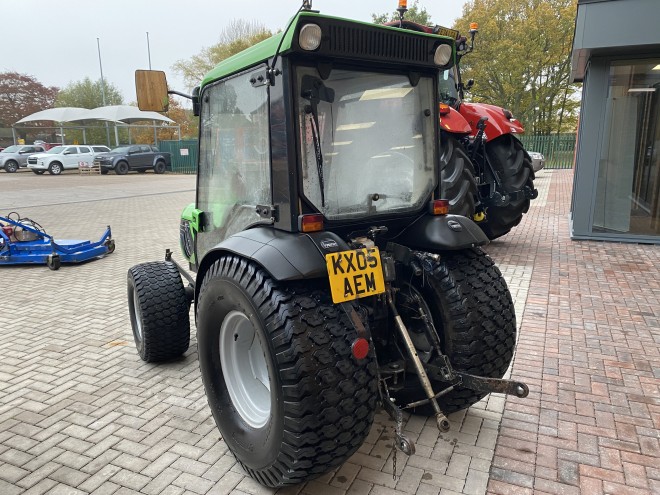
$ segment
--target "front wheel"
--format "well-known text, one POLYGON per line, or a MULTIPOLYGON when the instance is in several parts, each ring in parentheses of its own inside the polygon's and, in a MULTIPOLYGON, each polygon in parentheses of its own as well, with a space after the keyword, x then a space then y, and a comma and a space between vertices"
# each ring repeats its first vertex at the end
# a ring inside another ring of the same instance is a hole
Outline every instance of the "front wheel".
POLYGON ((197 309, 199 364, 209 406, 224 440, 244 469, 262 485, 277 487, 300 483, 318 476, 345 462, 362 444, 371 429, 377 401, 377 369, 373 352, 360 361, 351 355, 351 345, 358 336, 347 317, 330 300, 328 289, 312 289, 309 284, 297 286, 277 285, 266 272, 252 262, 233 256, 226 256, 216 261, 203 278, 197 309))
MULTIPOLYGON (((491 258, 478 248, 468 250, 444 253, 439 259, 432 255, 423 255, 421 262, 425 270, 423 276, 414 276, 409 272, 399 274, 398 281, 400 291, 397 297, 401 315, 422 360, 430 364, 436 364, 436 356, 424 332, 423 323, 419 313, 420 303, 425 312, 430 313, 436 330, 440 337, 443 353, 447 355, 454 369, 481 376, 501 378, 507 370, 513 355, 516 337, 516 323, 513 302, 505 280, 491 258)), ((437 400, 444 414, 468 408, 487 394, 462 387, 457 387, 437 400)), ((426 398, 417 375, 406 376, 405 388, 395 394, 398 403, 402 405, 426 398)), ((429 405, 416 408, 415 413, 429 415, 434 413, 429 405)), ((431 380, 436 393, 445 388, 447 383, 431 380)))
POLYGON ((57 162, 52 162, 49 166, 48 170, 51 175, 59 175, 63 172, 63 167, 61 163, 57 162))
MULTIPOLYGON (((133 334, 138 353, 145 362, 154 362, 170 360, 183 355, 188 348, 190 335, 189 308, 187 296, 179 273, 174 263, 162 261, 138 264, 129 269, 127 276, 127 291, 129 312, 133 334)), ((114 251, 114 241, 112 241, 112 251, 108 248, 109 252, 114 251)))
POLYGON ((123 161, 117 163, 114 170, 116 175, 123 175, 127 174, 129 170, 129 166, 127 162, 123 161))
POLYGON ((530 199, 524 192, 526 187, 531 193, 534 189, 533 182, 534 176, 531 159, 520 141, 510 134, 506 134, 486 143, 486 153, 491 164, 501 177, 502 187, 499 193, 510 196, 510 202, 505 206, 491 206, 486 209, 486 220, 478 224, 490 240, 506 235, 511 229, 519 224, 524 214, 528 211, 530 204, 530 199))

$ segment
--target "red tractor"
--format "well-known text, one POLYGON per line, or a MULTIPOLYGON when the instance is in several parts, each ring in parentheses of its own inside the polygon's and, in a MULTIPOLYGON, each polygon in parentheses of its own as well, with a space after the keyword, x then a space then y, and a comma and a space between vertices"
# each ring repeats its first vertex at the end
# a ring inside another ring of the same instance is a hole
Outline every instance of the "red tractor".
POLYGON ((396 27, 456 38, 457 54, 456 65, 440 75, 439 87, 441 104, 440 109, 441 149, 441 177, 443 193, 450 203, 450 212, 473 218, 491 240, 506 234, 521 221, 523 214, 528 211, 530 200, 537 197, 538 193, 533 184, 534 176, 531 159, 516 135, 525 133, 521 123, 507 110, 490 104, 464 102, 464 91, 470 89, 475 81, 469 80, 466 85, 462 82, 459 62, 462 57, 472 51, 478 27, 474 22, 470 27, 470 42, 457 31, 439 26, 424 26, 404 19, 387 24, 396 27))

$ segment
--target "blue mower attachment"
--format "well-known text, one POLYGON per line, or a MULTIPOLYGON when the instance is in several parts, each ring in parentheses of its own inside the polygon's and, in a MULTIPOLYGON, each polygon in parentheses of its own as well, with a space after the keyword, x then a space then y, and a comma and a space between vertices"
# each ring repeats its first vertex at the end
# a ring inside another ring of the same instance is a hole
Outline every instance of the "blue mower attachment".
POLYGON ((115 251, 115 242, 111 236, 111 229, 109 225, 100 240, 96 242, 85 240, 57 240, 47 233, 39 224, 28 218, 20 218, 18 214, 12 212, 6 217, 0 216, 0 265, 35 264, 46 264, 50 270, 58 270, 62 263, 78 263, 101 257, 115 251), (10 218, 13 214, 17 219, 10 218))

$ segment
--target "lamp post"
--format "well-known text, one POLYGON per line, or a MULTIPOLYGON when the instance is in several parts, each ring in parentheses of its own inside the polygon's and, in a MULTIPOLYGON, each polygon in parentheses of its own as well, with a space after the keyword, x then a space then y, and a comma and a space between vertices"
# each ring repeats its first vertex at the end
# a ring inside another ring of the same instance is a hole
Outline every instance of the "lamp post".
MULTIPOLYGON (((101 83, 102 103, 104 107, 106 106, 105 91, 105 87, 103 74, 101 57, 100 46, 100 40, 97 36, 97 45, 99 61, 101 79, 101 83)), ((107 121, 105 122, 107 141, 109 147, 110 145, 110 140, 109 127, 107 121)), ((118 145, 118 141, 116 144, 118 145)))
MULTIPOLYGON (((147 43, 148 55, 149 70, 152 70, 150 51, 149 32, 146 32, 147 43)), ((152 123, 154 132, 154 145, 156 146, 158 145, 157 134, 155 119, 152 123)))

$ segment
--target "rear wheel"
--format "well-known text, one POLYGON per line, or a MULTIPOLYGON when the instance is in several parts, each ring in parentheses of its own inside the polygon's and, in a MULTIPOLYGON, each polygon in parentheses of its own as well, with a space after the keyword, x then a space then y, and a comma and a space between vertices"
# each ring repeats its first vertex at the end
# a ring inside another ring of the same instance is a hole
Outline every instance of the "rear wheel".
POLYGON ((518 139, 510 134, 505 134, 486 144, 486 153, 491 164, 498 173, 502 182, 502 188, 501 193, 510 195, 510 203, 505 206, 491 206, 486 209, 486 220, 479 224, 486 235, 492 240, 506 234, 521 221, 523 216, 529 209, 530 199, 523 192, 526 187, 531 193, 534 189, 533 183, 534 175, 531 159, 518 139))
POLYGON ((52 162, 49 166, 48 170, 51 175, 59 175, 62 173, 63 169, 62 164, 58 162, 52 162))
POLYGON ((358 336, 348 319, 331 301, 327 290, 315 290, 308 284, 297 286, 279 286, 262 269, 251 262, 231 255, 217 260, 204 277, 197 306, 198 344, 200 369, 210 408, 223 438, 243 468, 262 485, 274 487, 300 483, 318 476, 342 464, 361 446, 371 427, 377 402, 376 362, 372 351, 365 359, 357 360, 351 355, 351 344, 358 336))
POLYGON ((4 167, 5 171, 9 173, 16 173, 19 167, 17 162, 13 160, 10 160, 5 163, 4 167))
POLYGON ((441 147, 442 151, 440 159, 441 167, 441 198, 449 200, 450 213, 466 216, 472 218, 475 211, 475 200, 477 193, 474 167, 466 152, 455 136, 446 132, 441 132, 441 147))
POLYGON ((157 174, 162 174, 164 173, 166 169, 166 165, 164 161, 160 160, 158 161, 157 161, 154 167, 154 172, 157 174))
POLYGON ((116 164, 115 169, 115 174, 118 175, 123 175, 127 174, 129 170, 129 166, 127 162, 123 161, 121 161, 116 164))
POLYGON ((190 332, 188 299, 179 273, 174 263, 162 261, 139 264, 129 269, 127 277, 127 289, 129 312, 136 347, 139 355, 145 362, 155 362, 168 360, 181 356, 188 349, 190 332))
MULTIPOLYGON (((445 253, 439 260, 429 256, 422 259, 425 270, 424 276, 413 276, 409 273, 403 273, 399 278, 400 291, 397 297, 402 317, 414 342, 422 361, 434 364, 436 357, 425 335, 414 295, 419 295, 425 310, 431 314, 433 322, 441 340, 443 353, 448 356, 454 369, 481 376, 501 378, 506 371, 512 358, 515 345, 516 328, 515 315, 512 299, 504 278, 491 259, 479 247, 469 250, 445 253)), ((478 401, 487 394, 456 386, 454 390, 438 399, 439 405, 446 414, 466 408, 478 401)), ((427 398, 416 375, 408 374, 405 389, 393 394, 401 405, 427 398)), ((428 404, 416 409, 415 413, 430 415, 434 412, 428 404)), ((438 392, 448 385, 432 379, 434 391, 438 392)))

